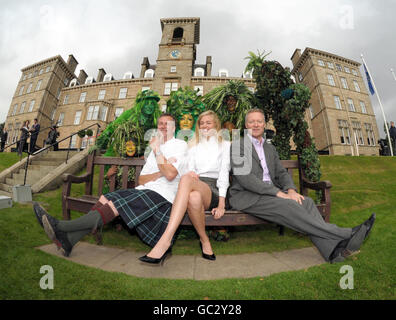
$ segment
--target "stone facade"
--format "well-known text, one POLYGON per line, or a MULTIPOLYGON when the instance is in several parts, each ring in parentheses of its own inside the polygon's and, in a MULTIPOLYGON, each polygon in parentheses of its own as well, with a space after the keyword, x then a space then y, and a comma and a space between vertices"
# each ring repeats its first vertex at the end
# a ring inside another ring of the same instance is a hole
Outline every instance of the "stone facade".
POLYGON ((308 86, 312 93, 310 110, 307 110, 306 118, 309 124, 318 150, 327 151, 332 155, 379 155, 379 147, 377 142, 379 135, 374 113, 364 81, 359 70, 361 63, 326 52, 310 48, 306 48, 302 54, 300 49, 296 49, 291 59, 294 67, 292 72, 297 82, 301 82, 308 86))
MULTIPOLYGON (((6 122, 6 127, 9 131, 9 142, 18 140, 20 127, 25 119, 32 120, 37 117, 43 129, 55 123, 59 126, 60 140, 89 126, 99 123, 101 130, 124 111, 132 107, 137 94, 140 90, 151 89, 159 93, 161 97, 159 104, 164 109, 171 92, 179 88, 188 86, 205 94, 217 86, 225 84, 230 80, 243 80, 253 92, 256 84, 250 75, 239 77, 229 77, 227 70, 220 70, 218 74, 212 76, 212 58, 208 55, 204 64, 196 64, 196 52, 200 39, 200 18, 169 18, 160 20, 162 32, 156 63, 152 65, 147 57, 143 58, 139 77, 135 78, 132 72, 125 72, 123 79, 116 79, 103 69, 99 69, 96 78, 87 75, 82 69, 78 77, 74 74, 78 61, 70 54, 67 63, 59 56, 45 60, 22 69, 22 76, 12 101, 6 122), (32 112, 27 112, 31 100, 36 100, 32 112), (42 80, 39 90, 34 90, 38 80, 42 80), (25 93, 30 83, 34 83, 30 93, 25 93), (26 105, 22 113, 20 107, 25 100, 26 105), (14 105, 18 107, 14 115, 14 105)), ((356 62, 314 49, 307 49, 301 56, 301 51, 297 49, 292 58, 294 68, 292 72, 298 82, 304 82, 312 91, 311 101, 313 116, 307 111, 306 119, 310 126, 309 130, 315 139, 318 149, 327 151, 331 154, 364 154, 371 155, 378 154, 377 140, 379 136, 372 107, 356 62), (357 149, 352 134, 352 122, 360 122, 363 142, 357 149), (346 120, 350 131, 349 141, 340 142, 341 125, 338 120, 346 120), (365 124, 370 124, 374 135, 373 146, 368 145, 365 124), (357 75, 335 70, 336 63, 357 71, 357 75), (337 110, 334 104, 334 95, 339 95, 343 110, 337 110), (351 113, 346 104, 348 98, 354 100, 356 111, 351 113), (341 89, 340 77, 345 77, 350 89, 341 89), (336 86, 330 86, 326 78, 329 73, 333 75, 336 86), (360 100, 365 103, 366 113, 361 112, 360 100), (353 81, 357 81, 361 92, 356 92, 353 81), (335 65, 331 70, 326 66, 331 61, 335 65), (324 67, 318 65, 318 58, 324 61, 324 67)), ((59 148, 83 148, 94 143, 93 137, 79 138, 76 134, 72 139, 68 139, 60 143, 59 148)), ((49 130, 43 130, 37 141, 38 146, 42 146, 49 130)), ((91 127, 95 135, 98 127, 91 127)), ((274 128, 269 124, 268 129, 274 128)))

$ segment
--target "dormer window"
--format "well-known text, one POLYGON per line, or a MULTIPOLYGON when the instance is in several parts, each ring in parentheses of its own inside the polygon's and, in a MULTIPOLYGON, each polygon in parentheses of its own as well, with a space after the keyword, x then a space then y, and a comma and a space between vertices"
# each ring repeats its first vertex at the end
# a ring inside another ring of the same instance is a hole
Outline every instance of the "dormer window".
POLYGON ((219 77, 228 77, 228 70, 224 69, 220 69, 219 72, 219 77))
POLYGON ((200 77, 198 76, 204 76, 204 69, 200 67, 198 69, 197 67, 194 71, 194 76, 200 77))
POLYGON ((154 76, 154 70, 152 69, 147 69, 144 74, 144 78, 153 78, 154 76))
POLYGON ((92 84, 93 82, 93 77, 88 77, 85 82, 85 84, 92 84))
POLYGON ((106 74, 104 77, 104 78, 103 82, 107 82, 112 80, 113 78, 112 74, 106 74))
POLYGON ((132 79, 133 77, 133 76, 132 72, 129 71, 125 73, 123 77, 123 79, 132 79))
POLYGON ((75 78, 72 80, 71 81, 69 87, 75 87, 78 83, 77 79, 75 78))

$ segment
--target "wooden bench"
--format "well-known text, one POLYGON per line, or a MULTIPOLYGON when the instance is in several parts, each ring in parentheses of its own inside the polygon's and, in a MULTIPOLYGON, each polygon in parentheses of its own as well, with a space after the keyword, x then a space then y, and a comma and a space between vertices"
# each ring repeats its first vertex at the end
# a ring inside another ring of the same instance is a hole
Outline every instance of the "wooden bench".
MULTIPOLYGON (((122 176, 120 188, 125 189, 133 187, 138 180, 141 170, 145 163, 144 159, 135 158, 123 159, 125 158, 105 157, 99 156, 94 152, 88 156, 86 169, 86 173, 80 176, 76 176, 69 174, 64 174, 63 179, 64 183, 63 186, 62 199, 63 217, 66 221, 71 219, 70 210, 87 213, 96 202, 102 194, 103 190, 105 175, 105 166, 112 165, 122 166, 122 176), (75 183, 85 183, 85 194, 77 197, 71 196, 71 186, 75 183), (99 166, 99 174, 98 191, 96 195, 93 194, 93 186, 94 170, 95 166, 99 166), (136 167, 135 181, 128 181, 128 171, 131 166, 136 167)), ((281 160, 282 164, 288 171, 291 176, 293 175, 293 170, 298 170, 300 193, 306 196, 309 189, 322 191, 322 197, 320 202, 317 206, 325 221, 329 223, 330 213, 330 193, 331 183, 328 181, 322 181, 314 183, 307 180, 303 175, 298 160, 281 160)), ((245 213, 233 210, 227 210, 222 218, 218 220, 214 219, 210 212, 206 210, 206 226, 240 226, 266 224, 268 222, 245 213)), ((109 186, 110 192, 114 191, 116 187, 116 178, 114 174, 109 180, 109 186)), ((186 213, 181 225, 191 225, 191 221, 186 213)), ((283 234, 283 227, 281 227, 280 234, 283 234)))

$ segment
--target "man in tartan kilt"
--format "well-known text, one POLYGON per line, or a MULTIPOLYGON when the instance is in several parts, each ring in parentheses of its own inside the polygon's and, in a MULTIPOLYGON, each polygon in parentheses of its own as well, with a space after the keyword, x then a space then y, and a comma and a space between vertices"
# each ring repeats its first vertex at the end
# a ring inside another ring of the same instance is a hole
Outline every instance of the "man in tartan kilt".
POLYGON ((119 190, 103 195, 87 214, 77 219, 69 221, 60 221, 48 214, 38 203, 34 203, 34 211, 39 223, 44 229, 47 235, 57 246, 65 256, 69 256, 74 245, 87 234, 96 232, 119 215, 130 229, 135 228, 142 241, 152 247, 156 244, 167 226, 172 205, 180 179, 180 174, 187 152, 187 142, 174 138, 175 128, 175 120, 171 114, 162 114, 158 120, 157 133, 150 142, 151 151, 139 177, 139 186, 133 189, 119 190))

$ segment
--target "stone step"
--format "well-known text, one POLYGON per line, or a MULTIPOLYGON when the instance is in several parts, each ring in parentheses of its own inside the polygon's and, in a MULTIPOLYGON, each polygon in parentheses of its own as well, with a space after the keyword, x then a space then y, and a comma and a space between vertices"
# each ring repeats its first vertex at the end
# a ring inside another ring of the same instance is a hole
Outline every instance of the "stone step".
MULTIPOLYGON (((23 185, 24 181, 24 180, 23 176, 22 178, 6 178, 6 184, 12 186, 19 185, 23 185)), ((37 179, 34 179, 27 177, 26 182, 26 184, 31 185, 33 185, 36 181, 37 183, 37 179)))
MULTIPOLYGON (((44 166, 42 165, 30 164, 28 167, 28 171, 35 170, 33 171, 40 170, 53 170, 59 166, 57 165, 48 165, 44 166)), ((23 170, 25 169, 20 169, 23 170)), ((21 174, 21 171, 20 172, 21 174)))
POLYGON ((48 159, 41 159, 39 160, 33 160, 31 163, 31 165, 49 166, 56 166, 56 167, 65 162, 63 161, 59 161, 51 159, 47 160, 48 159))
POLYGON ((5 190, 0 190, 0 195, 7 196, 13 198, 13 195, 11 191, 11 193, 9 192, 3 191, 5 190))
MULTIPOLYGON (((36 182, 38 181, 47 174, 48 174, 49 170, 47 173, 43 172, 31 171, 28 170, 27 177, 27 179, 36 181, 36 182)), ((14 173, 12 177, 13 179, 22 180, 23 182, 25 176, 24 172, 22 173, 14 173)))
POLYGON ((12 193, 12 186, 7 184, 1 183, 0 184, 0 190, 5 192, 12 193))

